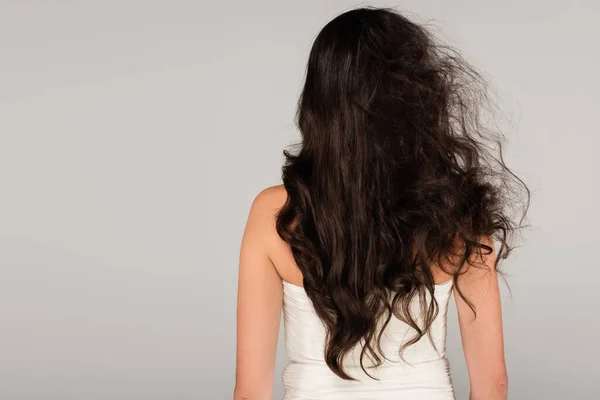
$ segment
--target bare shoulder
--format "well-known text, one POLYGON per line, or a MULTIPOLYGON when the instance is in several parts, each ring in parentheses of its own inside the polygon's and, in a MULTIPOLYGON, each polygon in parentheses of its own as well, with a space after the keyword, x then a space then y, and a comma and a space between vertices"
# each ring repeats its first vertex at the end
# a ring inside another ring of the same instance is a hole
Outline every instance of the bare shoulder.
POLYGON ((262 246, 266 246, 267 250, 271 250, 273 246, 277 244, 279 237, 276 231, 276 216, 285 203, 287 198, 287 192, 283 184, 262 189, 255 197, 251 206, 248 218, 247 226, 261 238, 262 246))
POLYGON ((261 190, 254 199, 252 205, 251 212, 260 216, 274 223, 274 219, 287 200, 287 191, 283 185, 278 185, 274 186, 271 186, 261 190))
POLYGON ((278 213, 285 204, 288 197, 288 193, 283 185, 278 185, 265 188, 256 196, 253 206, 256 218, 260 220, 261 228, 261 242, 265 249, 279 276, 284 280, 296 285, 301 286, 303 280, 302 275, 293 257, 290 247, 278 234, 276 228, 276 217, 278 213))
POLYGON ((284 185, 274 185, 261 190, 254 199, 254 203, 259 207, 269 210, 275 209, 277 210, 281 208, 285 202, 287 198, 287 192, 284 185))

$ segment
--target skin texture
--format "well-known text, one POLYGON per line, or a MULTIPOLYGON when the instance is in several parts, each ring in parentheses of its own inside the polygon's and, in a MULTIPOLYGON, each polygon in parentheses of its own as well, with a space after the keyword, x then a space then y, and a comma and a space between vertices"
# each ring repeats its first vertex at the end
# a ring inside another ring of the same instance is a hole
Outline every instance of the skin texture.
MULTIPOLYGON (((282 185, 268 188, 257 195, 252 204, 243 236, 240 253, 238 292, 236 382, 233 400, 271 400, 274 380, 274 369, 283 298, 282 280, 302 287, 302 275, 295 263, 289 247, 277 234, 275 227, 276 212, 284 205, 287 195, 282 185)), ((495 400, 506 399, 507 379, 504 357, 501 308, 497 274, 493 267, 496 256, 495 252, 472 260, 474 266, 458 277, 462 292, 476 309, 476 317, 467 303, 455 292, 463 348, 470 378, 471 400, 495 400)), ((435 281, 440 284, 451 277, 439 269, 435 275, 435 281)), ((481 241, 494 249, 493 240, 486 238, 481 241)))
POLYGON ((267 189, 259 194, 253 202, 243 236, 240 252, 237 312, 237 340, 236 385, 233 398, 239 400, 246 399, 251 400, 268 399, 272 398, 274 368, 283 297, 282 281, 270 257, 276 244, 274 220, 275 190, 267 189))
MULTIPOLYGON (((495 249, 492 254, 486 255, 480 260, 473 261, 475 267, 470 268, 467 273, 458 277, 461 289, 464 295, 474 306, 476 310, 476 315, 455 290, 455 299, 457 308, 463 348, 470 380, 470 400, 497 399, 506 399, 508 387, 508 381, 504 353, 501 305, 497 273, 493 267, 496 256, 495 249)), ((488 238, 483 242, 494 249, 494 242, 488 238)))

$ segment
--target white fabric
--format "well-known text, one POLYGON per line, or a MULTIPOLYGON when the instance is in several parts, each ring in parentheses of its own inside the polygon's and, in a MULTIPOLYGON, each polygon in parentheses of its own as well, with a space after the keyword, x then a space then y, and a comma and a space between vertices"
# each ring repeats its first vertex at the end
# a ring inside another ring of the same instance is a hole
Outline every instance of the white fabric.
MULTIPOLYGON (((360 348, 358 347, 346 357, 344 363, 345 371, 358 381, 349 381, 341 379, 328 368, 324 359, 325 330, 303 288, 284 281, 284 294, 283 305, 286 347, 290 360, 283 373, 283 381, 285 392, 284 400, 368 400, 455 400, 448 363, 445 355, 446 333, 446 317, 448 304, 452 291, 452 280, 435 286, 434 295, 439 306, 439 312, 431 327, 431 340, 427 334, 416 343, 407 347, 403 354, 404 362, 399 356, 400 345, 411 339, 416 332, 405 323, 394 317, 386 328, 381 340, 382 351, 388 359, 378 368, 367 369, 371 375, 380 380, 373 380, 364 373, 359 362, 360 348)), ((411 306, 417 316, 420 309, 419 300, 415 299, 411 306)), ((369 365, 370 360, 365 358, 365 364, 369 365)), ((427 301, 431 299, 428 294, 427 301)))

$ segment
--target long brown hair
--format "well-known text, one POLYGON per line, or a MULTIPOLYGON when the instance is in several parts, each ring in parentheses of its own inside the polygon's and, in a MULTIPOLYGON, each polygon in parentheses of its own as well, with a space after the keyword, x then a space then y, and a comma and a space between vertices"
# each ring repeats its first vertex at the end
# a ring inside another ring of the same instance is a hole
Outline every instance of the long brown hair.
POLYGON ((303 139, 297 152, 284 151, 283 182, 288 193, 288 200, 277 216, 277 232, 291 247, 294 258, 304 277, 304 288, 327 332, 325 360, 331 370, 343 379, 353 379, 343 369, 343 357, 357 345, 362 344, 361 363, 367 353, 378 365, 383 361, 378 339, 393 315, 415 328, 416 335, 401 350, 417 341, 426 334, 438 311, 437 302, 422 303, 421 316, 411 314, 409 305, 412 299, 434 292, 433 267, 438 266, 453 276, 460 295, 457 279, 474 255, 488 253, 494 250, 480 239, 491 235, 500 242, 495 267, 510 252, 509 235, 521 226, 529 201, 529 190, 506 166, 502 158, 501 136, 483 127, 480 109, 487 98, 484 80, 456 51, 438 43, 428 31, 391 9, 361 8, 341 14, 326 25, 315 40, 310 53, 304 86, 298 106, 297 121, 303 139), (509 207, 521 204, 523 216, 517 224, 512 220, 509 207), (416 322, 418 317, 424 317, 424 324, 416 322), (456 252, 457 239, 462 250, 456 252), (378 329, 380 318, 386 323, 378 329))

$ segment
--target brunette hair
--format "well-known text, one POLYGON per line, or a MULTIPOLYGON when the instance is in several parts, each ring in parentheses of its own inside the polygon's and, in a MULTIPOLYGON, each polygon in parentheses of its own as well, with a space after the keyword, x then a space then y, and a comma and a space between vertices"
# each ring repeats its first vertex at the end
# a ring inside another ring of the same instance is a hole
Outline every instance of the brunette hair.
POLYGON ((439 310, 433 296, 435 284, 432 270, 437 266, 452 275, 459 294, 474 308, 461 292, 457 279, 478 258, 496 251, 495 268, 510 253, 509 236, 521 227, 529 204, 529 191, 524 183, 507 168, 502 157, 502 135, 484 127, 481 111, 489 98, 484 80, 455 50, 439 43, 428 30, 391 9, 359 8, 341 14, 328 23, 316 37, 309 56, 304 87, 298 105, 297 122, 302 138, 298 152, 283 151, 286 158, 282 176, 289 198, 276 217, 278 235, 290 245, 295 260, 303 275, 304 288, 327 332, 325 359, 329 368, 341 378, 354 379, 344 371, 343 359, 355 345, 362 345, 361 367, 366 354, 379 365, 383 358, 379 342, 383 330, 393 315, 407 322, 417 333, 400 351, 425 336, 439 310), (423 300, 428 291, 434 301, 424 302, 418 316, 408 307, 415 298, 423 300), (500 241, 497 251, 487 242, 486 237, 500 241), (523 217, 518 221, 511 211, 520 208, 523 217))

